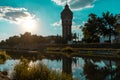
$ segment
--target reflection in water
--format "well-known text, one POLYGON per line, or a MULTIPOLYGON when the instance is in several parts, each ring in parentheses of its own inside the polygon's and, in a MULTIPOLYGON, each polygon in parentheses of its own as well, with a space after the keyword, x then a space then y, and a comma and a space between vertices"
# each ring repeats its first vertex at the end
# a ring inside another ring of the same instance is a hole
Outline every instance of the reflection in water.
POLYGON ((62 60, 63 61, 62 64, 62 71, 63 73, 72 74, 72 58, 67 57, 63 57, 62 60))
POLYGON ((116 67, 115 74, 115 78, 114 76, 113 80, 120 80, 120 61, 116 61, 117 69, 116 67))
MULTIPOLYGON (((71 74, 71 77, 76 78, 78 80, 120 80, 120 61, 116 60, 118 61, 109 60, 105 60, 97 59, 99 60, 94 59, 90 59, 86 58, 76 57, 72 58, 63 56, 61 58, 57 57, 57 61, 55 56, 55 58, 53 57, 43 57, 45 58, 41 60, 41 59, 39 60, 34 56, 37 61, 35 62, 41 61, 45 64, 51 69, 52 69, 64 72, 64 73, 71 74)), ((12 70, 14 66, 18 61, 19 63, 19 60, 17 60, 21 57, 17 55, 17 59, 14 55, 14 59, 16 60, 11 59, 13 60, 8 60, 4 63, 6 64, 1 64, 0 66, 0 70, 9 69, 7 70, 12 70)), ((32 59, 33 55, 29 57, 28 55, 26 56, 30 58, 28 59, 32 59)), ((12 55, 11 57, 13 58, 12 55)))
POLYGON ((84 75, 85 74, 87 79, 92 80, 104 80, 109 73, 110 72, 109 68, 105 66, 106 67, 101 67, 101 68, 97 65, 92 62, 91 59, 85 59, 84 71, 84 75))
POLYGON ((105 66, 102 66, 101 68, 101 64, 96 64, 96 62, 95 62, 91 59, 83 59, 85 60, 85 64, 83 70, 84 68, 84 74, 85 74, 87 79, 92 80, 120 80, 120 62, 119 64, 120 61, 116 60, 118 61, 106 60, 100 60, 104 62, 105 66))

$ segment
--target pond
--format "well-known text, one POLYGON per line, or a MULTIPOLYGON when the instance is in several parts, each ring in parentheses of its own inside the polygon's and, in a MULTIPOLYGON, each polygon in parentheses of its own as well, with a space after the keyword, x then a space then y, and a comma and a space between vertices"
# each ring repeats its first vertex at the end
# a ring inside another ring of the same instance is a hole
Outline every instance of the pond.
MULTIPOLYGON (((51 58, 53 59, 46 57, 45 57, 42 59, 37 59, 34 61, 33 62, 31 56, 29 56, 27 54, 27 58, 29 57, 29 59, 31 58, 30 64, 35 64, 33 63, 41 62, 45 64, 49 68, 53 70, 54 70, 67 73, 67 74, 71 74, 72 72, 72 77, 77 80, 89 80, 87 79, 92 80, 119 80, 120 78, 120 63, 119 63, 120 61, 116 60, 116 61, 111 60, 95 59, 90 58, 74 57, 71 58, 67 57, 62 57, 61 59, 57 59, 53 57, 51 58)), ((19 60, 20 58, 20 54, 18 58, 18 54, 16 59, 15 56, 15 55, 10 55, 11 57, 11 59, 7 60, 4 64, 0 64, 0 71, 7 70, 8 70, 10 75, 13 70, 15 65, 21 60, 19 60)))

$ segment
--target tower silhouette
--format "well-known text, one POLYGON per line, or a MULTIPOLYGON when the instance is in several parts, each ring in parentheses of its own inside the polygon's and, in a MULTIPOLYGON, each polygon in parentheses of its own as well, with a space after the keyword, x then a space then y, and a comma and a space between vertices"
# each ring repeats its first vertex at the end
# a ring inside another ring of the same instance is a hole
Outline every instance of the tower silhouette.
POLYGON ((64 42, 68 43, 66 42, 71 41, 72 37, 71 29, 73 16, 73 13, 70 9, 68 5, 69 4, 66 4, 64 9, 61 13, 62 25, 62 36, 64 40, 64 42))

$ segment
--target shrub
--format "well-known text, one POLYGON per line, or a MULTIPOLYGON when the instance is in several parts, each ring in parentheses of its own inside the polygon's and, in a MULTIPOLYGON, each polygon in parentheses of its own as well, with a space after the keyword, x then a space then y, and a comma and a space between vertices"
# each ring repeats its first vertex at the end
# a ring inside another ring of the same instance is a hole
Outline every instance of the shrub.
POLYGON ((8 56, 5 51, 0 51, 0 64, 5 62, 6 60, 10 58, 9 54, 8 56))
POLYGON ((62 74, 59 72, 54 71, 47 68, 47 66, 42 63, 35 64, 31 66, 29 65, 29 61, 26 59, 21 59, 21 61, 16 65, 14 69, 12 78, 16 80, 72 80, 72 77, 71 76, 66 74, 62 74))

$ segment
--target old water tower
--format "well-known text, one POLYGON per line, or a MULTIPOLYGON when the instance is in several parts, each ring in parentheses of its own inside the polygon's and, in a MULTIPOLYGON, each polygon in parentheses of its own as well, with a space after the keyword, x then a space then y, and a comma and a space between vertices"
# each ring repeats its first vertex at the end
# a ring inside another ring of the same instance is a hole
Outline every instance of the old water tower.
POLYGON ((73 13, 70 9, 68 5, 69 4, 66 4, 64 9, 61 13, 62 27, 62 35, 64 42, 68 43, 66 42, 71 41, 72 37, 71 29, 73 16, 73 13))

